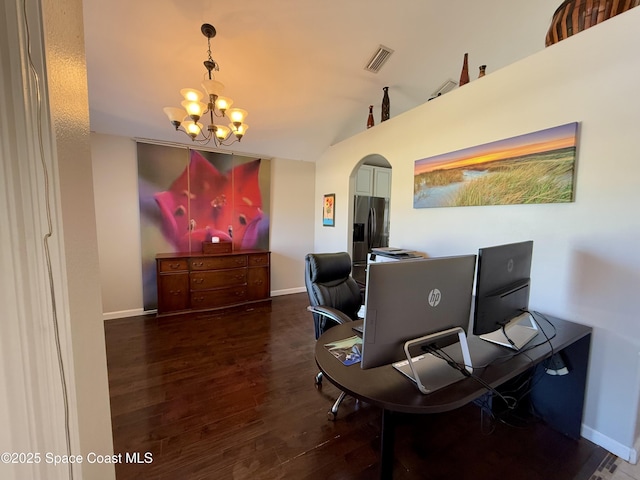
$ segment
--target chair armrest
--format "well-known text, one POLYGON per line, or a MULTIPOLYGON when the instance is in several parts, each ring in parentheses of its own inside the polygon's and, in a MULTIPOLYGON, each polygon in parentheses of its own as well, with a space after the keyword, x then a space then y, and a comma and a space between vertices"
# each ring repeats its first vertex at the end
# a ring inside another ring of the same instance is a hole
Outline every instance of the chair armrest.
POLYGON ((351 318, 339 310, 330 307, 322 306, 308 306, 307 309, 309 311, 330 319, 337 323, 342 324, 353 321, 351 318))

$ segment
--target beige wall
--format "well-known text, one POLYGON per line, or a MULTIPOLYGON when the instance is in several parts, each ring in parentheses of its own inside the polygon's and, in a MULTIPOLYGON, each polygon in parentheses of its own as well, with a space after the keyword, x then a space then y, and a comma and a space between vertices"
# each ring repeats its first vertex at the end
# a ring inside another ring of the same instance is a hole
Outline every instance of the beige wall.
POLYGON ((310 162, 275 160, 272 164, 272 183, 271 187, 272 207, 270 238, 272 254, 272 291, 278 294, 283 294, 304 291, 304 256, 313 251, 314 219, 313 213, 315 194, 315 163, 310 162))
POLYGON ((105 135, 91 134, 91 149, 94 174, 93 179, 97 225, 100 280, 103 303, 103 312, 131 312, 138 313, 143 304, 141 262, 140 231, 137 180, 136 142, 129 138, 105 135))
MULTIPOLYGON (((142 313, 143 303, 140 264, 140 228, 137 183, 137 158, 135 141, 130 138, 93 133, 90 138, 94 173, 93 177, 100 263, 100 278, 105 318, 114 318, 142 313)), ((313 223, 315 163, 272 158, 271 163, 271 176, 270 249, 272 253, 271 278, 272 295, 304 291, 304 255, 313 249, 313 223)))
MULTIPOLYGON (((640 256, 637 248, 640 237, 639 192, 640 100, 637 89, 640 67, 636 47, 640 42, 640 8, 636 8, 572 37, 512 65, 470 83, 330 148, 316 164, 316 192, 335 191, 338 198, 350 198, 350 177, 356 164, 369 154, 379 154, 393 165, 391 205, 390 242, 394 246, 424 251, 433 256, 474 253, 481 247, 529 239, 535 240, 530 307, 595 327, 582 432, 586 437, 627 459, 638 457, 633 445, 640 434, 638 416, 640 401, 640 326, 635 302, 640 281, 640 256), (413 161, 576 121, 580 122, 575 203, 563 204, 413 209, 413 161)), ((315 248, 327 251, 349 247, 349 203, 336 202, 336 229, 315 229, 315 248)), ((320 222, 321 200, 316 198, 316 225, 320 222)))

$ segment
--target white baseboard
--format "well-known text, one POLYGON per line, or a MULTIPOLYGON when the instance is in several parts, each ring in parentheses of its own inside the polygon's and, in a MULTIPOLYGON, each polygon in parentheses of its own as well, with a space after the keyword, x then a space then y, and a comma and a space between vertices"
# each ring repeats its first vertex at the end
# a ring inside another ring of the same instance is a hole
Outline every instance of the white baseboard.
MULTIPOLYGON (((112 312, 103 312, 103 320, 107 320, 132 317, 143 315, 157 314, 157 309, 150 310, 146 310, 140 308, 136 309, 112 312)), ((272 297, 306 292, 306 287, 295 287, 297 288, 285 289, 270 292, 272 297)))
POLYGON ((637 463, 638 459, 638 452, 636 448, 633 448, 623 445, 607 436, 583 424, 581 431, 581 435, 586 439, 600 446, 613 454, 626 461, 633 464, 637 463))
POLYGON ((274 291, 271 292, 271 296, 279 296, 293 294, 306 292, 306 288, 304 287, 297 287, 295 288, 285 289, 274 291))
POLYGON ((103 320, 107 320, 132 317, 143 315, 153 314, 157 313, 157 310, 146 310, 146 312, 143 308, 134 309, 121 311, 111 312, 103 312, 103 320))

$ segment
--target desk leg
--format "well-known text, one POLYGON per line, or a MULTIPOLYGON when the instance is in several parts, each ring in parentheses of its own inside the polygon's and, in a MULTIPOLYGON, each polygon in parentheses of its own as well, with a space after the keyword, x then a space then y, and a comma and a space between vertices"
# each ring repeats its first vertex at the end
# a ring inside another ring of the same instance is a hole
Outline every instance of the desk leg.
POLYGON ((381 438, 380 467, 380 479, 385 480, 392 479, 393 475, 394 454, 395 432, 395 427, 394 412, 384 409, 382 413, 381 438))

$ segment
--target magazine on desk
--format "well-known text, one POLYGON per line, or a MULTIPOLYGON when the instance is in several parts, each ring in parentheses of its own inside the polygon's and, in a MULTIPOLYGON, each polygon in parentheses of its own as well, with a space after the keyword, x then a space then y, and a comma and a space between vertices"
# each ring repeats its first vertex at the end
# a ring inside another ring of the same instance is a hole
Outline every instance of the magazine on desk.
POLYGON ((353 336, 342 340, 327 344, 324 345, 333 355, 345 365, 352 365, 360 362, 361 358, 362 342, 362 337, 355 335, 353 336))

